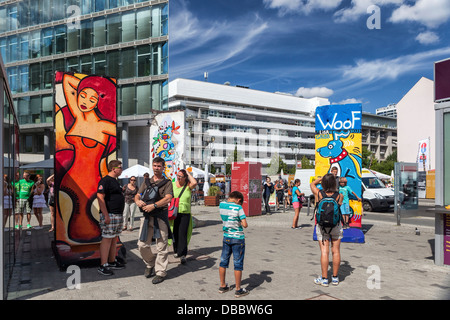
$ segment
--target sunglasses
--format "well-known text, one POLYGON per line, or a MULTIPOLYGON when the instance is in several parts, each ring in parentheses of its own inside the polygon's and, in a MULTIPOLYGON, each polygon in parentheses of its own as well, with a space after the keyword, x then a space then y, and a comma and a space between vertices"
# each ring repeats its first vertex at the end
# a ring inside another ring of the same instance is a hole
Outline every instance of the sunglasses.
POLYGON ((136 179, 130 179, 130 181, 136 181, 136 179))

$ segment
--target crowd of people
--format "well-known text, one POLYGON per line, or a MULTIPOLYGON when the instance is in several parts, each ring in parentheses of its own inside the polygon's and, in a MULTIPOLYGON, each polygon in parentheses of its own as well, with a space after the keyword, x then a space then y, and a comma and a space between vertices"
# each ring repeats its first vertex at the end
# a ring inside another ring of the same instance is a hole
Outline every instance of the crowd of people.
POLYGON ((54 179, 53 175, 48 178, 45 185, 43 176, 36 174, 33 180, 30 173, 25 170, 21 180, 18 172, 15 181, 10 181, 10 179, 5 173, 3 184, 3 207, 4 211, 3 216, 3 227, 6 229, 8 218, 13 219, 14 228, 18 230, 23 228, 24 218, 26 214, 26 229, 32 228, 31 223, 32 211, 37 219, 38 225, 33 229, 43 229, 43 209, 49 207, 51 212, 51 220, 52 226, 50 231, 54 231, 54 202, 53 185, 54 179), (15 199, 15 210, 13 218, 12 212, 14 207, 13 203, 15 199))
MULTIPOLYGON (((169 246, 173 245, 174 256, 180 258, 180 264, 185 264, 193 225, 191 210, 191 194, 198 186, 197 180, 186 170, 180 169, 174 182, 163 175, 165 164, 164 159, 157 157, 152 161, 153 177, 146 173, 141 185, 137 186, 137 177, 133 176, 122 187, 117 178, 122 174, 122 163, 118 160, 112 160, 108 165, 108 174, 100 180, 97 190, 97 196, 100 212, 100 226, 102 233, 102 239, 100 243, 100 265, 97 272, 108 277, 113 275, 115 270, 124 269, 125 265, 116 258, 118 238, 123 231, 133 232, 135 216, 138 210, 142 213, 138 237, 138 249, 145 266, 143 274, 147 278, 153 278, 151 283, 156 284, 163 282, 167 275, 169 246), (176 217, 170 220, 168 213, 174 206, 175 202, 178 209, 176 217), (155 239, 156 253, 150 248, 155 239)), ((325 198, 332 199, 338 204, 343 221, 327 231, 323 228, 316 229, 321 256, 321 275, 313 281, 324 286, 329 286, 327 277, 330 248, 332 253, 332 285, 339 284, 338 272, 340 263, 340 242, 343 236, 343 229, 348 228, 349 206, 349 195, 353 194, 357 199, 361 200, 347 185, 346 179, 337 177, 337 172, 333 172, 317 178, 309 185, 317 204, 325 198)), ((55 208, 54 175, 50 176, 45 183, 43 177, 37 174, 32 181, 29 172, 25 171, 22 178, 11 182, 8 176, 4 175, 4 227, 11 214, 14 198, 16 199, 14 222, 16 229, 22 229, 24 214, 28 215, 26 228, 31 228, 31 212, 33 211, 38 223, 35 229, 42 229, 42 208, 49 207, 51 214, 51 232, 55 227, 55 208)), ((244 198, 241 192, 231 190, 226 201, 220 203, 219 211, 223 224, 223 242, 219 269, 220 293, 228 292, 230 288, 225 280, 231 257, 233 255, 236 297, 247 295, 248 291, 240 286, 244 262, 245 250, 244 228, 248 227, 246 216, 242 206, 244 198)), ((269 196, 276 191, 276 203, 278 210, 280 204, 294 207, 294 214, 291 229, 301 229, 298 223, 301 209, 305 200, 305 193, 301 191, 301 181, 297 178, 288 185, 280 178, 273 183, 268 176, 263 184, 263 197, 266 213, 270 215, 269 196)))

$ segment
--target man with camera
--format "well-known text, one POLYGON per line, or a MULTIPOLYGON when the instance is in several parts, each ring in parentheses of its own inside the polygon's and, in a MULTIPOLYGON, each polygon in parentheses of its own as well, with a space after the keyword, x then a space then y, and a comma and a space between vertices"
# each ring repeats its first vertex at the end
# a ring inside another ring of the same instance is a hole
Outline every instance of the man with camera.
POLYGON ((140 208, 144 215, 141 221, 138 244, 139 251, 143 260, 146 265, 144 275, 148 278, 155 276, 151 283, 156 284, 164 281, 168 264, 168 239, 172 237, 169 225, 168 214, 168 206, 173 196, 173 189, 171 181, 163 176, 165 165, 164 159, 157 157, 153 159, 152 165, 154 176, 142 183, 135 198, 136 205, 140 208), (157 254, 155 255, 151 249, 152 238, 156 238, 156 244, 157 254))

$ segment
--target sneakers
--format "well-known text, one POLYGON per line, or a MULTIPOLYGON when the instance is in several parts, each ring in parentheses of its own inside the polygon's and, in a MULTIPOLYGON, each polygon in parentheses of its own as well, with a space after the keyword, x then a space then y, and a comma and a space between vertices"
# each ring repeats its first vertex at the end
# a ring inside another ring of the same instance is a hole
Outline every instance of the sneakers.
POLYGON ((224 293, 229 291, 230 289, 231 288, 227 285, 224 287, 219 287, 219 293, 224 293))
POLYGON ((319 277, 315 279, 314 278, 314 283, 320 285, 325 286, 323 287, 328 287, 329 285, 328 280, 326 277, 325 279, 320 276, 321 277, 319 277))
MULTIPOLYGON (((329 282, 328 279, 323 279, 321 276, 315 279, 314 278, 314 283, 327 287, 329 286, 329 282)), ((332 279, 331 284, 335 286, 337 286, 339 283, 339 279, 336 275, 336 277, 332 276, 332 279)))
POLYGON ((236 290, 235 292, 235 296, 236 298, 240 298, 241 297, 249 294, 249 291, 245 290, 247 289, 241 288, 240 290, 236 290))
POLYGON ((32 227, 31 224, 27 224, 26 228, 29 229, 33 228, 32 227))
MULTIPOLYGON (((241 288, 241 289, 235 291, 235 296, 236 298, 240 298, 240 297, 248 295, 250 293, 245 288, 241 288)), ((219 288, 218 292, 222 294, 223 293, 230 291, 230 287, 227 285, 224 287, 219 287, 219 288)))
POLYGON ((98 269, 98 273, 105 276, 110 276, 114 274, 112 270, 109 268, 108 264, 103 264, 105 265, 101 265, 98 269))
POLYGON ((116 260, 114 262, 110 263, 108 261, 108 266, 110 269, 121 270, 119 269, 124 269, 125 267, 125 265, 121 263, 116 260))
POLYGON ((103 265, 101 265, 98 269, 98 273, 101 274, 105 276, 109 276, 114 274, 114 273, 111 269, 119 270, 125 268, 125 265, 115 260, 115 261, 111 263, 107 263, 103 265))

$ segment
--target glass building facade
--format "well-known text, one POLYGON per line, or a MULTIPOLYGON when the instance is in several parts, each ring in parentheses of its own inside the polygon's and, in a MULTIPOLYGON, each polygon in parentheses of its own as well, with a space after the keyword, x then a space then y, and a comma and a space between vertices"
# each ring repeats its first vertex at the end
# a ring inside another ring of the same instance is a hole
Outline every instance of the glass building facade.
POLYGON ((16 172, 18 172, 18 145, 19 125, 14 110, 14 105, 9 87, 7 81, 6 71, 0 57, 0 118, 2 119, 0 133, 2 143, 0 146, 3 156, 0 167, 3 182, 0 186, 0 193, 3 194, 0 203, 0 209, 3 218, 2 225, 0 229, 0 269, 1 273, 0 282, 2 289, 0 293, 0 300, 4 299, 7 295, 7 287, 11 278, 15 261, 20 235, 20 231, 14 228, 14 223, 15 195, 13 183, 17 180, 16 172))
MULTIPOLYGON (((88 74, 105 75, 118 79, 118 109, 119 123, 122 116, 143 115, 150 115, 152 110, 167 110, 168 84, 168 0, 155 0, 151 1, 131 0, 0 0, 0 52, 4 60, 8 80, 15 104, 19 124, 28 128, 53 128, 53 80, 55 71, 69 71, 88 74)), ((41 142, 23 136, 21 140, 21 152, 43 152, 41 142)))

